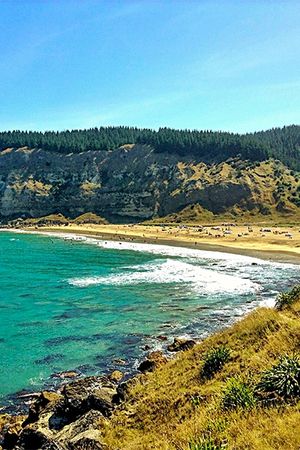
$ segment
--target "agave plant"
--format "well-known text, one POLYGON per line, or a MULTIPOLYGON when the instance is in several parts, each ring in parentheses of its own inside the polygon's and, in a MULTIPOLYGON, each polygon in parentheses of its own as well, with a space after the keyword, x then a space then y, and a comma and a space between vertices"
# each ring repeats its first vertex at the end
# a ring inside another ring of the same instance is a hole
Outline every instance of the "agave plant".
POLYGON ((204 357, 204 364, 201 371, 201 377, 209 379, 217 372, 221 370, 225 363, 229 361, 230 357, 230 349, 224 345, 211 349, 204 357))
POLYGON ((297 355, 290 356, 286 355, 281 357, 278 363, 265 372, 263 374, 260 381, 256 387, 256 392, 259 397, 268 401, 274 401, 278 400, 289 401, 300 398, 300 357, 297 355))
POLYGON ((281 310, 288 308, 291 304, 300 299, 300 285, 295 285, 289 292, 279 293, 275 301, 275 305, 276 309, 281 310))
POLYGON ((255 406, 256 401, 255 398, 254 393, 250 386, 249 386, 239 378, 232 378, 228 381, 223 393, 222 400, 222 407, 227 410, 230 409, 239 409, 241 408, 246 409, 250 409, 255 406))
POLYGON ((189 450, 225 450, 228 448, 226 442, 222 443, 218 443, 218 442, 210 438, 204 439, 206 438, 195 441, 189 443, 189 450))

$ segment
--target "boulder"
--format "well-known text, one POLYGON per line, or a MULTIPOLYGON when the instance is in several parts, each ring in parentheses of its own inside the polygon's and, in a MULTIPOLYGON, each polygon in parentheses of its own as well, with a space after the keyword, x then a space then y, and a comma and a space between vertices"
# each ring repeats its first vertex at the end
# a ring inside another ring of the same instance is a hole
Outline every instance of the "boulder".
POLYGON ((89 412, 82 416, 74 422, 67 425, 56 435, 56 442, 69 448, 87 448, 96 449, 100 448, 101 438, 100 431, 104 426, 107 420, 103 416, 99 411, 91 410, 89 412), (88 447, 86 442, 86 447, 78 447, 80 441, 79 436, 87 438, 88 437, 90 438, 89 447, 88 447), (93 433, 96 429, 98 433, 96 437, 93 433), (93 441, 91 440, 93 435, 93 441))
POLYGON ((73 370, 71 371, 66 371, 54 373, 51 376, 51 378, 70 379, 75 378, 79 376, 81 372, 73 370))
POLYGON ((53 434, 51 431, 46 428, 40 428, 38 424, 31 424, 26 427, 23 430, 20 434, 19 439, 17 444, 17 448, 23 450, 65 450, 65 447, 55 442, 53 434))
POLYGON ((119 384, 116 389, 117 391, 117 395, 114 399, 115 403, 120 403, 125 400, 128 399, 130 390, 139 383, 142 376, 143 375, 139 374, 119 384))
POLYGON ((151 349, 151 346, 147 344, 143 346, 142 350, 146 351, 151 349))
POLYGON ((19 434, 21 432, 23 423, 26 416, 13 416, 8 414, 4 414, 0 416, 0 432, 1 442, 5 449, 13 449, 16 444, 18 440, 19 434))
POLYGON ((124 374, 120 371, 118 370, 114 370, 108 377, 110 381, 114 382, 115 383, 119 383, 122 379, 124 376, 124 374))
POLYGON ((113 363, 116 364, 121 365, 125 365, 126 363, 126 361, 125 360, 120 358, 117 358, 113 360, 113 363))
POLYGON ((154 370, 156 366, 154 361, 148 360, 150 359, 144 359, 146 360, 142 361, 138 367, 138 370, 144 373, 145 372, 150 372, 154 370))
POLYGON ((163 341, 167 341, 168 339, 168 337, 164 335, 158 335, 157 338, 158 340, 163 341))
POLYGON ((98 377, 94 376, 92 377, 88 377, 75 381, 64 386, 62 394, 64 398, 63 402, 60 406, 64 414, 72 420, 84 414, 88 411, 92 409, 98 410, 106 417, 110 416, 113 408, 113 399, 117 392, 114 384, 105 377, 98 377))
POLYGON ((181 338, 174 338, 174 342, 172 344, 168 345, 167 350, 171 352, 185 351, 191 348, 195 345, 196 345, 196 341, 191 339, 181 338))
POLYGON ((73 450, 104 450, 108 449, 108 446, 102 442, 102 436, 100 431, 96 430, 88 430, 81 433, 72 439, 68 444, 68 449, 73 450))
POLYGON ((24 422, 23 427, 31 423, 37 422, 41 415, 50 412, 55 411, 56 408, 59 402, 63 399, 62 395, 55 392, 49 391, 42 391, 36 401, 30 405, 28 416, 24 422))
POLYGON ((139 371, 143 372, 147 372, 155 370, 156 368, 165 363, 168 361, 167 357, 160 351, 153 351, 148 354, 146 360, 142 361, 138 368, 139 371))

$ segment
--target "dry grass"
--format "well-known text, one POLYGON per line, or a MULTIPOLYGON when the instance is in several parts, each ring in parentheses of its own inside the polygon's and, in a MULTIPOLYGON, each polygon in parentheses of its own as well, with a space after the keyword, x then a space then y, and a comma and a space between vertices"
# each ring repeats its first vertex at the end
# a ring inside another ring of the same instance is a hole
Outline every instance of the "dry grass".
POLYGON ((150 374, 141 376, 140 381, 130 390, 128 401, 119 408, 105 430, 105 440, 110 449, 134 450, 145 449, 188 450, 192 442, 198 442, 202 439, 211 439, 218 444, 227 443, 226 449, 243 450, 294 450, 300 448, 299 410, 300 403, 270 407, 257 406, 249 410, 223 411, 221 404, 221 397, 227 380, 231 377, 238 376, 251 386, 257 383, 263 371, 277 361, 281 354, 300 352, 300 323, 299 318, 300 300, 293 307, 282 312, 266 308, 258 309, 233 326, 207 339, 189 351, 185 352, 150 374), (201 379, 200 374, 204 356, 206 352, 219 345, 225 345, 231 349, 231 358, 213 378, 208 380, 201 379))
POLYGON ((291 171, 279 161, 270 160, 255 164, 237 160, 230 163, 222 162, 218 164, 208 165, 202 162, 198 164, 179 162, 177 166, 181 186, 170 193, 174 200, 184 192, 204 189, 208 186, 221 185, 229 181, 234 184, 248 187, 252 195, 230 207, 226 207, 222 213, 214 214, 210 211, 195 205, 188 205, 178 212, 172 213, 163 218, 152 219, 152 223, 204 223, 208 221, 236 220, 254 223, 261 222, 277 223, 296 222, 300 219, 300 210, 292 199, 299 198, 299 191, 300 187, 299 174, 291 171))

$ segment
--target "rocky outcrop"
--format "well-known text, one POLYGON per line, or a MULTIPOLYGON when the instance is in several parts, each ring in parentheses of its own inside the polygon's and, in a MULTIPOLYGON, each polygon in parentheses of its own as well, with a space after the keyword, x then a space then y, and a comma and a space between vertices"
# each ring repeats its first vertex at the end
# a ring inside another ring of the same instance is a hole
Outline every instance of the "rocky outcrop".
POLYGON ((81 217, 80 221, 92 220, 96 223, 105 223, 105 219, 117 222, 134 222, 175 213, 190 205, 199 204, 204 210, 214 214, 221 214, 235 208, 265 211, 272 207, 276 210, 277 203, 281 202, 276 211, 292 212, 296 207, 295 203, 298 181, 281 163, 261 163, 260 167, 236 160, 210 165, 201 162, 194 156, 180 156, 175 154, 155 153, 149 146, 135 145, 129 149, 122 147, 113 151, 88 151, 77 154, 62 154, 36 149, 31 150, 26 148, 0 152, 0 222, 19 218, 42 217, 60 213, 67 218, 81 217), (285 186, 295 186, 295 192, 288 191, 285 186), (281 180, 279 184, 274 181, 276 177, 281 180), (286 198, 282 195, 285 188, 286 198), (92 213, 88 218, 85 213, 92 213))
POLYGON ((171 344, 167 346, 167 350, 171 352, 175 352, 188 350, 196 345, 196 341, 191 339, 179 338, 174 338, 174 342, 171 344))
MULTIPOLYGON (((19 435, 22 429, 22 425, 26 417, 21 415, 21 416, 12 416, 8 414, 3 414, 5 415, 0 415, 0 440, 4 449, 10 449, 15 447, 19 438, 19 435)), ((0 447, 1 449, 1 444, 0 447)))
POLYGON ((139 367, 138 365, 138 370, 142 372, 151 372, 157 368, 158 367, 164 364, 168 361, 167 357, 160 351, 153 351, 148 354, 146 359, 140 363, 139 367))
POLYGON ((77 380, 63 386, 61 393, 44 391, 38 397, 30 406, 28 417, 7 415, 0 417, 0 436, 3 449, 34 450, 103 450, 107 448, 103 443, 101 431, 116 405, 120 400, 116 384, 107 378, 94 376, 77 380))
MULTIPOLYGON (((107 376, 91 376, 77 379, 59 387, 57 391, 43 391, 39 394, 35 394, 32 398, 27 416, 12 416, 8 414, 0 415, 0 450, 103 450, 109 449, 104 442, 103 433, 114 411, 123 402, 128 400, 132 390, 146 376, 141 373, 122 382, 124 375, 121 371, 116 370, 107 376)), ((152 371, 168 361, 167 357, 160 351, 154 351, 149 353, 146 360, 141 363, 140 368, 142 372, 152 371)))
POLYGON ((105 417, 110 417, 113 407, 113 401, 116 394, 116 385, 104 377, 88 377, 66 385, 63 390, 63 402, 59 404, 58 412, 60 412, 67 418, 73 420, 82 414, 92 409, 99 411, 105 417))

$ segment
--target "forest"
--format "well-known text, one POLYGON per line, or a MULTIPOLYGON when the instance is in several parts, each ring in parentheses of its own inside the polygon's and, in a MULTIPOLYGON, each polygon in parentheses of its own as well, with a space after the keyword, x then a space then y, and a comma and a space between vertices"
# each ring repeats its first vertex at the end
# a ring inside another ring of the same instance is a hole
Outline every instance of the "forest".
POLYGON ((69 130, 57 132, 53 131, 38 132, 17 130, 0 132, 0 150, 12 147, 17 148, 26 146, 30 148, 40 148, 51 152, 76 153, 87 151, 106 151, 113 150, 125 144, 143 144, 151 146, 157 152, 175 153, 184 156, 193 156, 197 159, 207 162, 214 162, 223 161, 232 157, 239 157, 245 160, 260 161, 270 158, 278 159, 292 169, 300 171, 300 126, 292 125, 280 128, 275 128, 265 131, 243 134, 218 131, 179 130, 168 128, 160 128, 156 130, 122 126, 114 126, 77 130, 69 130))

